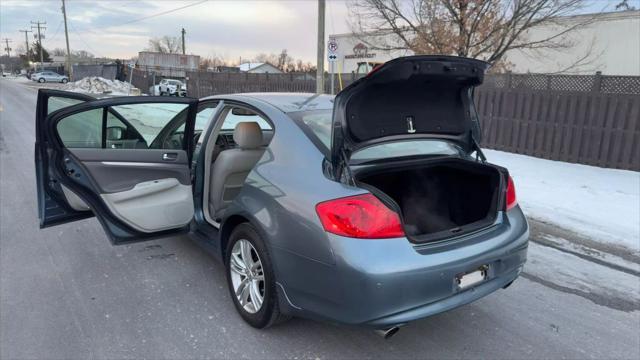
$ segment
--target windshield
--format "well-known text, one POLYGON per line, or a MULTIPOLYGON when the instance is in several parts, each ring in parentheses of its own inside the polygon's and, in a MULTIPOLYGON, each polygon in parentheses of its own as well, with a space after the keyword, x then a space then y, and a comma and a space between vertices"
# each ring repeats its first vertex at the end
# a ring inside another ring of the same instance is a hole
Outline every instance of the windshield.
MULTIPOLYGON (((459 155, 463 153, 461 149, 452 143, 443 140, 425 139, 418 140, 405 140, 386 143, 371 146, 355 152, 351 156, 351 160, 360 163, 380 159, 409 156, 422 155, 459 155)), ((316 111, 295 112, 289 114, 293 119, 308 130, 307 132, 314 136, 322 143, 325 148, 324 150, 328 152, 331 146, 331 138, 332 110, 320 110, 316 111)))

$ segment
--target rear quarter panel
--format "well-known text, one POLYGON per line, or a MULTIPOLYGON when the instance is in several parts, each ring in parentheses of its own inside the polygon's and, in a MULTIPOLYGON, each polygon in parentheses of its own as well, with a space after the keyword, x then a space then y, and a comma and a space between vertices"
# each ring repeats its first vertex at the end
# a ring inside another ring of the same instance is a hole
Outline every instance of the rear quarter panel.
MULTIPOLYGON (((270 145, 259 162, 250 173, 243 189, 227 212, 226 218, 238 214, 249 218, 263 235, 271 252, 277 251, 310 259, 328 265, 335 263, 329 242, 315 211, 315 204, 327 200, 361 193, 365 191, 326 179, 322 169, 324 156, 295 123, 284 113, 277 109, 259 102, 252 104, 264 112, 273 123, 275 132, 270 145)), ((281 268, 282 262, 276 261, 277 266, 281 268)))

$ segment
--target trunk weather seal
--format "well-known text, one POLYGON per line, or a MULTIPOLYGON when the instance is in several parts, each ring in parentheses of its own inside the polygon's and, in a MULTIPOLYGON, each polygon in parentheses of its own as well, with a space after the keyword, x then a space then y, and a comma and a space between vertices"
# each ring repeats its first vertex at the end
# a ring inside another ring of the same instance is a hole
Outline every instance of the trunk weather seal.
MULTIPOLYGON (((444 236, 447 232, 451 234, 450 230, 444 230, 436 233, 419 235, 413 235, 407 234, 405 229, 405 236, 416 248, 454 243, 465 240, 470 235, 489 230, 503 223, 500 196, 503 185, 502 172, 499 167, 492 164, 486 163, 479 164, 471 160, 458 157, 448 156, 445 156, 434 159, 430 159, 425 161, 425 159, 404 161, 395 164, 387 163, 381 167, 367 168, 357 171, 356 177, 368 176, 384 172, 390 170, 397 171, 403 169, 409 169, 421 164, 428 163, 450 162, 459 163, 467 162, 476 166, 487 166, 496 170, 500 176, 498 187, 494 195, 493 204, 494 210, 484 218, 458 227, 464 230, 449 236, 444 236)), ((376 196, 388 206, 392 204, 391 208, 399 214, 404 230, 405 228, 404 216, 400 206, 396 201, 380 189, 372 185, 359 181, 351 175, 355 185, 369 191, 376 196)))

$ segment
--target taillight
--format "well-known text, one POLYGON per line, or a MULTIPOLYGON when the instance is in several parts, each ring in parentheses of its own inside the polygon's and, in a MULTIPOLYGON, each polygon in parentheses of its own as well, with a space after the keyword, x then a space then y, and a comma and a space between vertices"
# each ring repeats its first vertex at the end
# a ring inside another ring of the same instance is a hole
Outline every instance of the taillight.
POLYGON ((320 203, 316 205, 316 211, 320 219, 325 231, 346 237, 375 239, 401 237, 405 235, 398 214, 390 209, 381 202, 378 198, 371 194, 364 194, 350 197, 341 198, 320 203))
POLYGON ((505 198, 506 206, 506 210, 509 210, 517 205, 517 201, 515 187, 513 180, 509 175, 506 193, 506 200, 505 198))

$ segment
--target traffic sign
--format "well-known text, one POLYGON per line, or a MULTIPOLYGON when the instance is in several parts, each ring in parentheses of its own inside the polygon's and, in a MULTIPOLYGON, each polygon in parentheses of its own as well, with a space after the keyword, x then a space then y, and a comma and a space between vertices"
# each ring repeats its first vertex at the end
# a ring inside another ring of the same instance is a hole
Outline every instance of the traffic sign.
POLYGON ((330 53, 334 53, 337 51, 338 47, 338 45, 335 39, 329 39, 328 45, 328 49, 330 53))
POLYGON ((338 45, 335 39, 329 39, 328 46, 327 45, 328 51, 328 61, 330 62, 334 62, 337 60, 337 56, 336 52, 338 48, 338 45))

